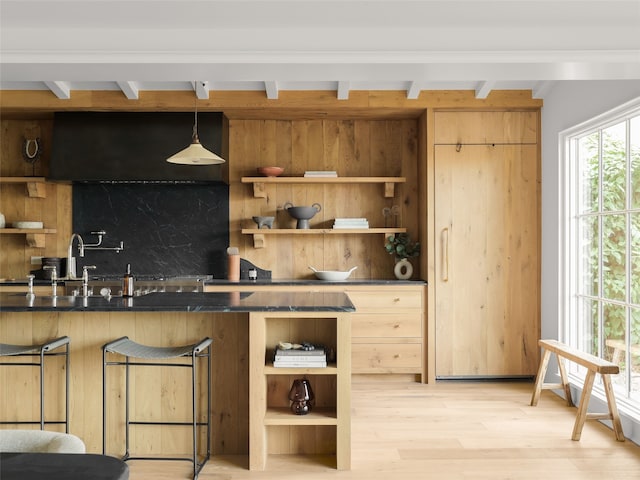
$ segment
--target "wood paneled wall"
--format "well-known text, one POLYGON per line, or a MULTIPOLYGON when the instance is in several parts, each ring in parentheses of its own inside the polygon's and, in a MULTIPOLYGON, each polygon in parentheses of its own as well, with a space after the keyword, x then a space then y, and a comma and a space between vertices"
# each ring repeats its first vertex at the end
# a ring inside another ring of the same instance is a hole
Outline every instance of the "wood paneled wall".
MULTIPOLYGON (((230 244, 239 247, 241 256, 262 268, 272 270, 275 279, 312 277, 308 266, 326 270, 342 270, 358 266, 351 278, 376 279, 393 278, 394 259, 383 250, 384 238, 383 234, 349 235, 266 236, 266 248, 254 249, 252 236, 240 234, 241 228, 256 228, 252 217, 258 215, 274 215, 277 228, 295 228, 295 222, 282 207, 286 202, 308 206, 318 202, 323 209, 310 220, 311 228, 331 228, 335 217, 366 217, 371 227, 384 227, 383 207, 400 206, 399 226, 406 227, 415 240, 418 236, 419 211, 418 198, 418 119, 386 120, 229 120, 230 244), (408 182, 397 185, 395 198, 385 198, 381 184, 313 185, 267 185, 267 198, 254 198, 252 185, 240 183, 242 176, 257 176, 256 167, 273 165, 285 167, 285 175, 301 175, 307 170, 336 170, 339 176, 405 176, 408 182)), ((419 269, 416 261, 414 276, 419 279, 419 269)))
MULTIPOLYGON (((40 268, 31 264, 31 256, 59 256, 66 257, 67 244, 71 231, 71 186, 62 183, 45 185, 46 198, 31 198, 26 193, 26 185, 21 183, 14 184, 0 183, 0 212, 4 214, 7 224, 17 221, 43 221, 45 228, 57 229, 56 233, 45 235, 45 248, 28 247, 24 234, 0 234, 0 278, 24 278, 30 270, 40 268)), ((45 176, 48 171, 49 160, 51 152, 53 124, 52 120, 21 120, 17 119, 7 120, 3 119, 1 123, 2 133, 0 137, 0 176, 45 176), (25 161, 22 156, 24 138, 29 139, 40 138, 43 155, 33 166, 25 161)))

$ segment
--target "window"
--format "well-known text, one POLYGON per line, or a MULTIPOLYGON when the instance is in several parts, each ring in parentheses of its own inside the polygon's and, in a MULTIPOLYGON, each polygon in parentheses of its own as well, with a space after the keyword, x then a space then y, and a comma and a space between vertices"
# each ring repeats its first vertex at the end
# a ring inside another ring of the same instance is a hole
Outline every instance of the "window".
MULTIPOLYGON (((561 162, 561 266, 561 300, 560 323, 562 340, 579 349, 617 363, 620 367, 620 375, 612 377, 617 399, 631 413, 640 414, 640 98, 560 134, 561 162)), ((574 378, 585 378, 580 367, 573 365, 569 369, 574 378)))

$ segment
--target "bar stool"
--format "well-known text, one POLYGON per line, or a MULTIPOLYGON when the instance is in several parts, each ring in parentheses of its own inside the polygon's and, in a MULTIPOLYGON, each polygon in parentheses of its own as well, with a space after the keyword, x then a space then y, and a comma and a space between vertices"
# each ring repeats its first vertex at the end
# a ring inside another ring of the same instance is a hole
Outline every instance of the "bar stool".
POLYGON ((106 391, 106 366, 125 366, 125 453, 122 460, 186 460, 193 462, 193 476, 195 480, 210 456, 211 428, 211 349, 212 339, 207 337, 195 344, 171 347, 157 347, 144 345, 134 342, 125 336, 104 345, 103 350, 103 454, 106 453, 107 416, 106 411, 107 396, 106 391), (130 419, 129 396, 130 366, 186 367, 191 369, 191 392, 192 416, 190 422, 159 422, 137 421, 130 419), (131 456, 129 449, 130 425, 179 425, 192 427, 192 444, 193 452, 191 458, 179 457, 153 457, 131 456), (207 391, 206 422, 197 422, 197 359, 201 357, 205 357, 207 365, 207 391), (201 462, 198 462, 198 441, 197 429, 201 426, 206 426, 206 453, 203 457, 201 462), (131 358, 146 360, 163 360, 174 359, 180 357, 191 357, 191 363, 175 363, 155 361, 131 361, 131 358), (107 361, 108 354, 117 354, 125 357, 124 361, 107 361))
POLYGON ((24 366, 39 367, 40 399, 40 416, 39 420, 26 421, 1 421, 0 424, 39 424, 42 431, 46 424, 65 424, 65 433, 69 433, 69 349, 70 337, 64 336, 58 338, 50 340, 43 344, 29 345, 0 344, 0 357, 10 356, 19 357, 38 357, 38 361, 26 362, 0 362, 1 366, 24 366), (45 396, 44 371, 44 358, 51 356, 65 356, 65 415, 63 420, 45 420, 44 414, 45 396), (52 351, 64 346, 64 351, 58 352, 52 351))

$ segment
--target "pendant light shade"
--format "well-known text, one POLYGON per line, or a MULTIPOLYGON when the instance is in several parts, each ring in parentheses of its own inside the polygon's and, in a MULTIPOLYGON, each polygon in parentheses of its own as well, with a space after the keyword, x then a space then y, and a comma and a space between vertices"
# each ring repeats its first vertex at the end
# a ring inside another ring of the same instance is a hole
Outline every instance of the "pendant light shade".
POLYGON ((192 136, 192 140, 190 145, 167 159, 166 161, 174 164, 193 165, 212 165, 225 163, 225 160, 216 154, 204 148, 204 147, 199 140, 197 128, 197 104, 196 102, 195 117, 192 136))

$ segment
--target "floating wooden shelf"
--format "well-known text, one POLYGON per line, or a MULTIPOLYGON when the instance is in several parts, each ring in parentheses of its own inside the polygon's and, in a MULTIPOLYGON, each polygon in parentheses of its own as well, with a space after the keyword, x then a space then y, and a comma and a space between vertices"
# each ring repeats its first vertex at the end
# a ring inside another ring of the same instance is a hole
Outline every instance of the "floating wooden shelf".
POLYGON ((319 427, 323 433, 323 442, 310 442, 303 453, 316 456, 334 456, 337 470, 350 470, 351 463, 351 313, 322 311, 272 312, 249 312, 249 470, 265 470, 268 456, 279 454, 301 454, 299 446, 307 440, 310 427, 319 427), (312 343, 335 346, 336 361, 323 368, 294 367, 276 368, 271 361, 265 361, 265 352, 269 351, 275 338, 288 338, 292 335, 303 337, 312 343), (297 415, 291 412, 287 394, 295 377, 306 377, 312 385, 319 403, 306 415, 297 415))
POLYGON ((26 235, 26 242, 28 246, 35 248, 44 248, 46 243, 45 240, 45 234, 55 234, 57 229, 29 229, 7 228, 0 229, 0 234, 22 234, 26 235))
POLYGON ((0 177, 0 183, 21 183, 26 184, 27 188, 27 193, 29 197, 36 198, 46 198, 46 190, 45 185, 46 181, 44 177, 8 177, 0 177))
POLYGON ((265 185, 268 184, 349 184, 376 183, 384 185, 384 195, 387 199, 395 197, 395 184, 400 183, 406 183, 406 177, 242 177, 240 182, 253 184, 254 193, 254 197, 259 198, 266 198, 267 196, 265 185))
POLYGON ((364 234, 381 234, 386 235, 407 232, 406 228, 380 228, 358 229, 281 229, 268 229, 249 228, 240 230, 242 234, 248 234, 253 235, 254 241, 254 248, 263 248, 266 246, 265 241, 265 235, 341 235, 364 234))

